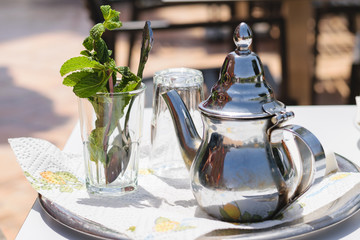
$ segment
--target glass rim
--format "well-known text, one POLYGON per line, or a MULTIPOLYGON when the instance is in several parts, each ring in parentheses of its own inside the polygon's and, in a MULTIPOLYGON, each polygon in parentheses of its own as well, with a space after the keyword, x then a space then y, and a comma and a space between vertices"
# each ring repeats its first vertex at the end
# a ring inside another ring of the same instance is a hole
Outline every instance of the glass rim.
POLYGON ((199 70, 191 68, 184 67, 180 67, 178 68, 170 68, 162 70, 155 72, 154 76, 153 77, 153 81, 155 84, 159 82, 170 84, 172 84, 172 78, 170 75, 166 75, 170 73, 179 74, 190 73, 194 75, 190 76, 188 82, 195 84, 204 82, 204 78, 202 72, 199 70))
POLYGON ((121 92, 108 93, 106 92, 98 92, 93 96, 113 96, 130 95, 138 95, 145 91, 146 87, 145 83, 143 82, 141 82, 141 85, 136 89, 131 91, 121 92))

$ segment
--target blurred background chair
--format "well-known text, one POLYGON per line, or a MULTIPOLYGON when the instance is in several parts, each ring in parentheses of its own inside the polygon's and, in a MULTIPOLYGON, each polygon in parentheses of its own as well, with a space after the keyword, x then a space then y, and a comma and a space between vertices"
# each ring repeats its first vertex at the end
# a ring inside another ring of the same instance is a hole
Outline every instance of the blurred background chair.
POLYGON ((314 74, 312 80, 312 104, 355 104, 355 96, 360 94, 360 68, 359 57, 360 40, 356 36, 359 32, 358 20, 360 13, 360 0, 326 1, 317 0, 313 1, 314 15, 314 46, 313 50, 314 58, 314 74), (349 67, 343 68, 338 66, 345 64, 349 67))
MULTIPOLYGON (((241 5, 235 1, 197 1, 167 0, 136 0, 132 1, 126 0, 85 0, 86 6, 89 12, 89 16, 94 23, 102 22, 103 20, 100 10, 100 5, 107 4, 118 10, 122 9, 116 4, 127 4, 129 11, 126 11, 127 19, 123 21, 124 13, 122 11, 121 20, 124 26, 117 31, 107 32, 104 38, 110 49, 115 49, 116 37, 117 32, 124 32, 128 34, 128 52, 127 65, 131 66, 133 54, 133 48, 140 36, 144 25, 144 20, 151 20, 154 33, 157 37, 156 42, 161 41, 158 37, 157 32, 164 31, 178 32, 185 29, 201 28, 205 30, 204 41, 211 42, 211 44, 225 44, 228 46, 225 54, 235 49, 232 39, 233 32, 237 25, 242 21, 246 21, 252 28, 254 33, 253 50, 257 53, 265 48, 269 48, 278 53, 280 57, 280 78, 274 78, 270 71, 268 66, 264 66, 266 78, 273 87, 278 99, 289 102, 286 89, 287 70, 286 63, 286 53, 285 22, 281 12, 281 1, 251 1, 241 5), (193 20, 181 19, 181 11, 173 15, 170 20, 156 14, 162 10, 180 6, 191 7, 201 5, 207 8, 207 15, 206 19, 199 19, 195 16, 193 20), (224 16, 223 12, 228 12, 227 16, 224 16)), ((216 68, 200 69, 204 74, 205 82, 208 88, 214 84, 218 77, 220 66, 216 66, 216 68)))

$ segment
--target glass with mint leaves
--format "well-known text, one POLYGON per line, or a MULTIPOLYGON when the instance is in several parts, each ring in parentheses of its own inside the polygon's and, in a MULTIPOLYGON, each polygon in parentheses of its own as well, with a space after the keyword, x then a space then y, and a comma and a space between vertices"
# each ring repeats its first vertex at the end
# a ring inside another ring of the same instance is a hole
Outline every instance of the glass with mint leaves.
POLYGON ((146 62, 153 43, 153 36, 149 20, 145 24, 142 42, 140 60, 137 74, 132 73, 128 67, 117 67, 111 53, 101 35, 106 31, 120 28, 122 24, 119 20, 119 12, 112 9, 107 4, 100 7, 104 18, 104 23, 99 23, 91 28, 90 35, 82 42, 86 50, 81 51, 81 55, 70 59, 63 64, 59 73, 64 77, 63 84, 73 88, 73 92, 79 99, 79 106, 81 133, 83 142, 87 189, 90 193, 106 195, 119 195, 133 191, 137 188, 139 149, 142 131, 145 87, 141 80, 146 62))

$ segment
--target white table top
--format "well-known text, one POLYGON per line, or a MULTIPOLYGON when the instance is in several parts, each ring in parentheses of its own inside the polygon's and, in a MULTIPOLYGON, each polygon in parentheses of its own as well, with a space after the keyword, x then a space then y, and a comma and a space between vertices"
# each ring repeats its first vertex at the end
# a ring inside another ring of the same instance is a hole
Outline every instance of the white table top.
MULTIPOLYGON (((347 158, 360 166, 360 132, 355 126, 354 121, 356 113, 356 107, 352 105, 338 106, 289 106, 287 110, 292 110, 295 114, 295 118, 289 121, 289 123, 301 125, 315 134, 323 144, 325 151, 333 151, 347 158)), ((52 220, 41 208, 37 200, 34 204, 16 238, 17 240, 28 239, 50 239, 54 240, 61 239, 95 239, 72 230, 52 220)), ((349 240, 354 239, 359 239, 360 233, 360 212, 350 218, 332 227, 298 238, 299 239, 344 239, 349 240)), ((79 127, 76 126, 67 143, 64 150, 70 152, 80 152, 82 151, 79 127)), ((151 109, 146 109, 144 120, 144 137, 150 137, 150 127, 151 109)))

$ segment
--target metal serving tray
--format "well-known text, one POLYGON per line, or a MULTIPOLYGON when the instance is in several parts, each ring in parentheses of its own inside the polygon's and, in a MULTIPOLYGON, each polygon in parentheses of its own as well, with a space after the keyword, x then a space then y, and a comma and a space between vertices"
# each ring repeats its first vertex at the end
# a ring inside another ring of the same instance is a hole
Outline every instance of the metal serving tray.
MULTIPOLYGON (((353 197, 348 201, 336 201, 328 206, 326 206, 309 217, 297 219, 295 221, 289 222, 266 229, 246 230, 235 229, 217 230, 211 232, 201 237, 201 239, 211 239, 221 237, 221 240, 225 238, 230 239, 234 238, 239 239, 273 239, 288 238, 305 235, 334 225, 349 218, 360 210, 360 194, 353 197)), ((55 221, 75 231, 86 235, 103 239, 130 239, 126 234, 112 230, 101 224, 88 220, 65 209, 59 205, 50 201, 43 196, 39 195, 38 199, 44 211, 55 221)), ((336 158, 340 171, 345 172, 360 172, 360 168, 353 163, 336 153, 336 158)))

